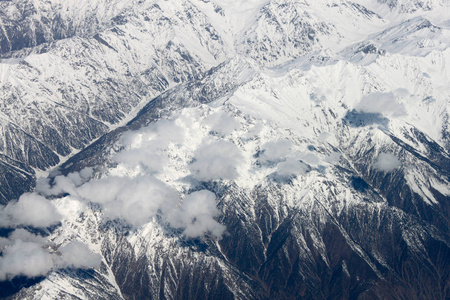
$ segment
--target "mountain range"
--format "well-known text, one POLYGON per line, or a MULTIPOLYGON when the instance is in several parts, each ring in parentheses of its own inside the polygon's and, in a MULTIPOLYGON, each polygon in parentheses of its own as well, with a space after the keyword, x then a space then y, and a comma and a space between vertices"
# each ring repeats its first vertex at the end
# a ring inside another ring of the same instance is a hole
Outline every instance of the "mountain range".
POLYGON ((450 2, 442 0, 317 0, 132 0, 44 0, 0 1, 0 277, 1 297, 11 299, 448 299, 450 295, 450 240, 449 233, 450 167, 449 86, 450 2))

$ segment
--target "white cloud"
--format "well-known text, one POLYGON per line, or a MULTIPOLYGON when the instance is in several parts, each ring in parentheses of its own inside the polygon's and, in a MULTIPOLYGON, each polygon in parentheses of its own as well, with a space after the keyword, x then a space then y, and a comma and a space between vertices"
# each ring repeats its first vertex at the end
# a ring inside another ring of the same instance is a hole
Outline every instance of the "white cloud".
POLYGON ((177 204, 179 200, 178 193, 159 180, 150 175, 145 176, 138 176, 133 178, 125 177, 116 177, 112 176, 104 179, 90 181, 78 188, 78 192, 83 198, 93 202, 102 204, 105 210, 105 217, 109 219, 122 219, 133 225, 138 226, 145 224, 160 211, 165 212, 177 204))
MULTIPOLYGON (((92 179, 93 170, 89 168, 63 176, 57 176, 52 180, 40 178, 37 183, 36 192, 23 194, 18 200, 0 208, 0 226, 15 227, 23 226, 46 227, 59 223, 62 217, 52 202, 43 196, 58 196, 68 193, 74 201, 97 203, 102 206, 104 219, 121 219, 134 226, 140 226, 150 221, 158 215, 175 227, 184 229, 184 234, 189 237, 198 237, 208 233, 220 238, 226 228, 214 219, 221 213, 217 208, 215 195, 208 191, 200 191, 187 195, 182 201, 178 192, 160 179, 170 159, 168 150, 176 152, 183 145, 189 132, 189 140, 195 142, 182 150, 187 155, 179 155, 182 159, 179 166, 185 169, 179 174, 189 174, 189 170, 199 180, 234 179, 239 175, 237 169, 243 158, 240 151, 233 143, 222 140, 201 144, 193 154, 195 159, 192 164, 188 164, 189 154, 201 139, 208 135, 208 126, 221 134, 228 134, 240 128, 240 123, 223 112, 211 114, 206 126, 202 125, 203 116, 198 116, 198 109, 183 112, 173 120, 161 121, 135 132, 129 132, 123 135, 118 146, 121 150, 112 159, 126 172, 115 172, 116 176, 105 174, 102 179, 92 179), (191 136, 198 131, 199 136, 191 136)), ((101 261, 101 255, 92 253, 86 245, 78 242, 73 242, 55 251, 56 246, 46 238, 32 234, 24 229, 15 229, 8 238, 0 238, 0 250, 4 253, 0 259, 0 280, 9 279, 19 275, 32 277, 44 275, 53 270, 66 267, 89 268, 97 266, 101 261)))
POLYGON ((202 190, 193 193, 185 197, 179 209, 170 212, 167 216, 168 221, 173 227, 184 228, 184 234, 189 237, 198 237, 203 235, 208 232, 219 238, 223 234, 225 227, 217 222, 214 218, 218 216, 220 213, 216 206, 216 197, 214 193, 206 190, 202 190))
POLYGON ((212 192, 206 191, 195 192, 185 197, 179 206, 180 200, 177 192, 159 180, 149 174, 148 176, 138 176, 134 178, 122 177, 110 177, 103 179, 90 181, 78 188, 79 194, 85 199, 102 205, 104 209, 104 218, 109 219, 121 219, 134 226, 140 226, 148 222, 159 213, 173 226, 179 228, 184 228, 184 235, 191 237, 197 237, 209 232, 215 236, 220 237, 224 231, 225 227, 213 219, 220 213, 216 207, 215 196, 212 192))
POLYGON ((61 220, 61 216, 57 211, 54 205, 47 199, 35 193, 26 193, 21 196, 17 202, 11 202, 1 210, 0 217, 1 215, 0 225, 7 227, 13 227, 21 225, 24 225, 36 227, 48 227, 57 223, 61 220))
POLYGON ((397 157, 393 154, 385 153, 381 152, 379 155, 376 162, 374 163, 373 167, 378 170, 386 172, 390 172, 399 167, 401 164, 397 157))
POLYGON ((62 247, 58 249, 61 256, 57 262, 63 267, 67 267, 87 269, 94 268, 101 264, 101 256, 91 251, 86 244, 76 241, 62 247))
POLYGON ((115 201, 118 194, 127 186, 131 179, 127 177, 119 177, 111 176, 102 179, 96 180, 92 180, 83 185, 78 188, 78 192, 81 197, 95 203, 106 204, 115 201))
POLYGON ((42 245, 46 245, 50 243, 44 238, 40 236, 33 234, 26 230, 22 228, 20 228, 15 230, 9 234, 8 238, 0 238, 0 251, 4 249, 5 247, 13 245, 16 240, 20 240, 24 242, 29 242, 38 244, 42 245))
POLYGON ((304 162, 310 165, 316 165, 316 166, 320 164, 321 162, 321 161, 317 156, 317 155, 311 152, 306 152, 308 153, 303 153, 299 155, 299 158, 304 162))
POLYGON ((233 143, 222 140, 218 140, 208 144, 201 145, 194 154, 195 160, 189 167, 195 178, 202 181, 205 181, 221 179, 234 179, 238 177, 237 166, 243 161, 243 157, 238 148, 233 143))
POLYGON ((131 149, 117 153, 113 159, 116 162, 124 164, 130 168, 141 167, 145 172, 150 173, 157 173, 162 170, 164 165, 165 157, 161 155, 150 147, 144 147, 138 148, 131 149))
POLYGON ((262 152, 258 160, 265 167, 275 167, 275 172, 271 174, 271 177, 275 179, 282 179, 286 177, 301 175, 306 173, 311 170, 310 165, 318 167, 321 162, 317 155, 311 152, 300 152, 294 149, 294 146, 292 142, 288 140, 279 140, 265 143, 261 148, 262 152))
POLYGON ((53 194, 52 189, 50 185, 50 178, 40 177, 38 178, 37 178, 35 190, 38 193, 44 195, 51 195, 53 194))
POLYGON ((0 252, 7 246, 11 245, 11 240, 8 239, 3 237, 0 237, 0 252))
POLYGON ((334 152, 330 153, 330 154, 326 156, 325 161, 329 163, 334 164, 339 162, 341 157, 341 153, 337 152, 334 152))
POLYGON ((185 131, 182 127, 178 126, 174 120, 160 120, 159 122, 153 123, 148 126, 143 128, 138 131, 131 131, 124 133, 120 139, 121 144, 128 147, 132 149, 143 148, 149 147, 153 149, 162 149, 166 147, 171 143, 182 143, 184 139, 185 135, 185 131))
MULTIPOLYGON (((193 198, 189 196, 180 204, 180 197, 177 191, 157 178, 164 174, 164 169, 169 161, 168 148, 175 150, 185 142, 186 132, 200 129, 198 119, 202 119, 197 110, 185 110, 173 120, 167 120, 159 121, 141 130, 126 133, 122 136, 118 145, 120 150, 112 159, 121 166, 114 175, 107 175, 100 179, 93 179, 87 182, 81 174, 70 174, 66 176, 58 176, 51 186, 45 180, 40 183, 39 191, 48 195, 67 193, 81 200, 100 204, 103 207, 103 219, 121 219, 134 226, 140 226, 150 221, 157 215, 166 218, 170 218, 174 222, 173 216, 177 214, 177 219, 184 219, 183 226, 188 236, 199 235, 208 231, 218 236, 223 232, 223 226, 219 224, 213 219, 216 215, 215 198, 193 198), (202 211, 203 207, 194 207, 211 203, 212 207, 206 205, 207 211, 202 211), (188 222, 184 217, 196 219, 188 222), (179 216, 181 211, 186 216, 179 216)), ((195 152, 195 162, 190 165, 184 162, 185 171, 190 170, 198 180, 224 179, 232 179, 238 177, 237 166, 242 160, 240 152, 234 144, 223 140, 201 144, 195 152)), ((217 117, 218 122, 213 122, 213 127, 219 126, 222 132, 227 132, 236 126, 228 124, 229 118, 223 113, 212 114, 217 117)), ((208 134, 205 130, 202 134, 208 134)))
POLYGON ((361 100, 355 108, 358 111, 366 113, 377 113, 391 115, 395 117, 398 116, 406 115, 406 109, 404 104, 396 102, 396 97, 393 92, 386 93, 376 92, 374 93, 363 96, 361 100))
POLYGON ((2 258, 0 256, 0 280, 10 279, 21 274, 28 277, 35 277, 47 274, 54 266, 52 255, 39 244, 31 242, 25 242, 19 239, 14 241, 12 245, 4 249, 2 258))
POLYGON ((296 159, 292 158, 288 158, 283 162, 282 162, 277 165, 276 174, 279 176, 285 177, 289 177, 295 175, 302 175, 307 173, 310 168, 308 165, 296 159))
POLYGON ((6 238, 0 238, 0 249, 3 253, 0 259, 0 280, 9 280, 16 276, 36 277, 45 275, 55 269, 68 267, 85 269, 97 267, 101 261, 101 256, 92 252, 85 244, 76 241, 60 248, 57 252, 53 252, 51 246, 56 246, 43 237, 31 233, 23 229, 16 229, 6 238))
POLYGON ((14 230, 8 237, 9 240, 13 240, 13 241, 17 240, 21 240, 25 242, 30 242, 37 243, 43 245, 47 243, 46 239, 40 236, 33 234, 26 230, 22 228, 21 228, 14 230))
POLYGON ((206 125, 210 126, 211 130, 217 132, 222 135, 227 135, 237 130, 241 127, 240 123, 234 118, 226 113, 221 111, 214 113, 205 118, 205 121, 206 125))
POLYGON ((292 150, 292 143, 288 140, 278 140, 280 141, 268 142, 261 146, 263 152, 260 156, 259 161, 262 163, 277 163, 285 160, 285 158, 291 154, 292 150))
POLYGON ((113 157, 114 162, 125 164, 129 168, 141 167, 146 173, 158 173, 163 169, 166 159, 162 152, 171 144, 179 144, 183 143, 185 136, 185 129, 177 125, 174 121, 166 120, 162 120, 138 131, 131 131, 126 133, 121 137, 120 142, 125 148, 113 157))

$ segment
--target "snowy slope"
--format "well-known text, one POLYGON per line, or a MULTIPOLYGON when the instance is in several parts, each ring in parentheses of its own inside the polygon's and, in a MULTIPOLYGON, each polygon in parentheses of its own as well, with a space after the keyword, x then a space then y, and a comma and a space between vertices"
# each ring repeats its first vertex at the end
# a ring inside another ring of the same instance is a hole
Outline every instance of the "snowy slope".
MULTIPOLYGON (((44 171, 59 162, 61 158, 81 149, 103 134, 123 123, 144 104, 164 90, 181 82, 199 78, 203 72, 224 60, 223 43, 203 15, 190 2, 178 2, 177 6, 151 3, 142 3, 125 11, 119 10, 115 23, 87 36, 77 36, 52 43, 46 43, 26 51, 8 52, 13 58, 3 59, 0 63, 0 85, 2 104, 1 113, 2 153, 13 159, 44 171)), ((74 5, 68 7, 80 13, 74 5)), ((14 6, 15 2, 1 3, 14 6)), ((3 198, 3 203, 11 199, 3 198)))

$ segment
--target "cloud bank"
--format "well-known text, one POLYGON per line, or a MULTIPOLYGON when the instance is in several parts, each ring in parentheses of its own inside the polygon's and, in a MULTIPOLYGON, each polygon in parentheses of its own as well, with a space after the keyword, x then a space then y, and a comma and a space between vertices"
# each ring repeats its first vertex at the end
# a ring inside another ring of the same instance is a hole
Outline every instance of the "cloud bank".
POLYGON ((56 224, 61 221, 61 216, 57 211, 54 205, 44 197, 35 193, 26 193, 20 196, 18 202, 11 202, 5 207, 0 210, 0 226, 5 227, 27 226, 38 227, 48 227, 56 224))
POLYGON ((23 229, 17 229, 11 233, 8 237, 0 239, 0 249, 2 252, 0 259, 0 281, 9 280, 17 276, 23 276, 32 277, 43 276, 49 273, 50 271, 69 267, 87 269, 97 267, 101 262, 101 256, 92 252, 86 245, 80 242, 73 242, 65 246, 61 247, 56 251, 52 250, 54 246, 44 238, 30 233, 23 229))
POLYGON ((35 277, 47 274, 54 266, 52 255, 47 251, 43 249, 41 245, 31 242, 25 242, 19 239, 14 241, 10 246, 6 247, 3 251, 3 255, 0 259, 0 280, 10 279, 11 278, 19 275, 23 275, 29 277, 35 277))
POLYGON ((110 174, 106 173, 99 179, 92 178, 92 169, 63 176, 58 176, 51 182, 47 180, 40 180, 38 191, 46 196, 69 194, 80 201, 99 204, 102 210, 102 219, 107 220, 120 219, 133 226, 139 227, 153 220, 162 220, 174 227, 182 229, 186 237, 198 237, 210 232, 219 239, 225 229, 215 219, 219 214, 216 204, 216 198, 213 193, 205 191, 196 192, 191 195, 182 196, 185 192, 180 192, 166 179, 168 164, 178 164, 179 176, 191 176, 196 180, 191 183, 195 186, 199 181, 220 180, 231 180, 238 177, 238 167, 242 162, 243 158, 240 151, 234 143, 225 140, 221 137, 217 137, 217 133, 228 134, 239 128, 240 124, 224 112, 214 112, 206 116, 199 113, 199 109, 187 109, 167 120, 162 120, 136 131, 125 132, 116 146, 118 150, 111 158, 117 165, 110 174))
POLYGON ((185 134, 185 129, 181 127, 172 120, 162 120, 138 131, 131 131, 126 133, 121 137, 120 142, 124 147, 125 149, 117 153, 113 158, 115 162, 120 163, 132 168, 138 167, 142 168, 145 173, 157 173, 162 171, 167 160, 165 156, 161 153, 171 144, 181 144, 184 142, 185 134))
POLYGON ((48 196, 53 196, 62 195, 66 193, 73 195, 76 195, 78 187, 89 180, 93 173, 93 168, 85 168, 79 172, 71 173, 66 176, 60 175, 55 177, 51 185, 49 178, 38 178, 36 185, 36 192, 48 196))
POLYGON ((46 199, 43 194, 48 196, 69 193, 78 194, 77 187, 83 184, 92 174, 92 168, 64 176, 57 176, 51 186, 48 179, 40 179, 37 188, 40 194, 36 192, 23 194, 17 201, 12 201, 5 206, 0 208, 0 227, 17 228, 6 238, 0 238, 0 280, 9 280, 17 276, 37 277, 46 275, 50 271, 68 267, 79 268, 90 268, 98 266, 101 261, 101 256, 92 252, 86 245, 79 242, 73 242, 55 251, 56 246, 46 238, 31 233, 22 227, 29 226, 37 228, 46 228, 61 222, 63 217, 55 206, 53 201, 46 199))
POLYGON ((78 190, 79 195, 88 201, 101 204, 104 209, 104 218, 109 219, 121 219, 134 226, 140 226, 148 222, 160 212, 164 215, 179 202, 179 196, 177 192, 158 179, 150 175, 144 176, 140 175, 132 178, 126 177, 119 177, 113 176, 98 180, 93 180, 81 186, 78 190))
MULTIPOLYGON (((103 221, 120 219, 134 227, 142 226, 150 222, 179 229, 187 238, 196 238, 208 234, 220 239, 227 228, 218 221, 219 213, 216 196, 212 191, 201 190, 187 194, 192 190, 198 190, 203 182, 218 180, 240 180, 240 172, 245 172, 241 165, 250 161, 256 167, 249 172, 261 172, 261 179, 265 177, 278 180, 304 174, 313 168, 318 168, 321 161, 313 151, 297 152, 297 146, 287 139, 273 140, 272 132, 268 139, 264 134, 267 130, 259 125, 255 127, 253 135, 245 140, 238 137, 245 136, 234 133, 244 127, 230 113, 219 110, 194 108, 184 110, 167 120, 161 120, 137 131, 130 131, 123 134, 111 154, 112 163, 108 171, 94 176, 94 170, 90 168, 63 176, 56 176, 53 180, 45 179, 38 180, 36 192, 22 195, 18 201, 0 209, 0 224, 15 228, 23 226, 48 227, 62 221, 63 227, 67 223, 59 213, 57 208, 46 197, 60 197, 69 194, 71 200, 88 207, 87 203, 95 203, 100 208, 103 221), (254 154, 259 149, 259 155, 254 154)), ((101 257, 89 250, 88 246, 76 241, 58 248, 45 238, 34 235, 23 229, 17 229, 7 238, 0 238, 0 246, 4 254, 0 259, 0 280, 20 275, 39 276, 59 268, 91 268, 101 263, 101 257)))
POLYGON ((121 219, 134 226, 140 226, 145 224, 157 215, 159 215, 173 227, 182 228, 186 237, 199 237, 209 232, 219 239, 226 228, 213 219, 219 215, 219 211, 216 206, 216 197, 214 193, 204 190, 195 192, 188 195, 181 201, 179 194, 174 190, 161 181, 150 175, 148 176, 137 176, 133 178, 113 177, 109 177, 104 179, 91 181, 85 184, 78 189, 78 194, 89 201, 101 204, 104 210, 104 218, 109 219, 121 219))

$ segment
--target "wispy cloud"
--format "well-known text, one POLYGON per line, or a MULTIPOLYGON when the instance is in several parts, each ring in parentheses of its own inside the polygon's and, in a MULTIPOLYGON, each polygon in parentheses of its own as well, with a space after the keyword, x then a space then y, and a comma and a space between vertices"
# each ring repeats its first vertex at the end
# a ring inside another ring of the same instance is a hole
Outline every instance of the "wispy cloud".
POLYGON ((217 237, 221 237, 226 227, 218 222, 213 218, 218 216, 220 212, 216 206, 216 197, 214 193, 206 190, 203 190, 192 193, 184 198, 179 208, 180 209, 173 210, 167 215, 167 219, 173 227, 184 228, 184 234, 189 237, 196 237, 204 235, 206 232, 210 232, 217 237))
POLYGON ((59 248, 59 253, 61 254, 56 261, 57 265, 61 267, 66 267, 88 269, 93 268, 101 264, 101 255, 94 253, 89 249, 87 245, 78 241, 75 241, 64 246, 59 248))
POLYGON ((378 170, 386 172, 390 172, 394 170, 399 167, 400 167, 401 164, 399 160, 395 155, 389 153, 385 153, 384 152, 380 153, 376 161, 373 165, 374 168, 378 170))
POLYGON ((391 92, 387 93, 376 92, 371 94, 364 96, 355 108, 358 111, 366 113, 378 113, 386 115, 390 115, 394 117, 406 115, 406 109, 403 103, 398 103, 395 94, 391 92))
POLYGON ((289 140, 280 140, 276 141, 272 141, 265 143, 262 147, 262 153, 259 159, 260 163, 265 164, 275 164, 285 160, 287 156, 291 155, 292 153, 291 149, 293 145, 289 140))

